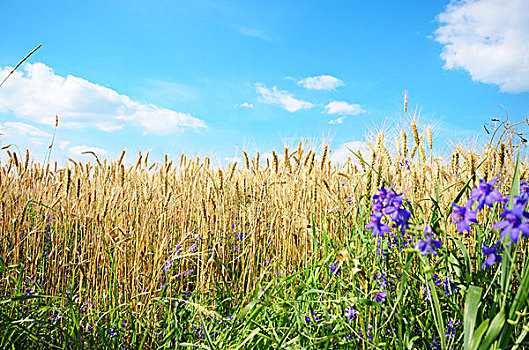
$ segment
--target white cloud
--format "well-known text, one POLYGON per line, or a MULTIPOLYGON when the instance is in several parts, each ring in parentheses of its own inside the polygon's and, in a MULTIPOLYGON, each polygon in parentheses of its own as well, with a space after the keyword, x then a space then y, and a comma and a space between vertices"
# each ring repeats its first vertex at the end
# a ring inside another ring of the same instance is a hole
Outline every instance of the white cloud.
POLYGON ((252 37, 267 41, 271 41, 272 40, 270 36, 263 31, 258 29, 244 26, 236 25, 235 28, 238 31, 242 34, 246 36, 252 37))
MULTIPOLYGON (((0 113, 13 112, 15 116, 41 124, 53 126, 55 122, 55 115, 59 114, 59 125, 72 128, 93 127, 105 131, 113 131, 121 129, 126 125, 133 125, 142 127, 146 133, 164 135, 181 132, 186 128, 206 128, 205 122, 188 114, 158 107, 152 104, 144 104, 133 101, 127 96, 110 89, 75 76, 69 75, 65 78, 55 74, 51 68, 42 63, 25 64, 21 70, 15 72, 3 86, 0 90, 0 113)), ((5 76, 12 68, 6 67, 0 73, 5 76)))
POLYGON ((345 115, 356 115, 361 114, 367 112, 358 104, 350 104, 346 102, 342 101, 333 101, 328 103, 325 107, 327 114, 335 114, 344 116, 345 115))
POLYGON ((258 100, 262 103, 271 104, 276 104, 281 106, 285 109, 290 112, 295 112, 301 109, 309 109, 313 107, 312 103, 294 98, 293 95, 286 91, 278 90, 276 86, 271 89, 266 88, 264 84, 258 83, 256 85, 256 91, 261 95, 258 100))
POLYGON ((437 18, 441 25, 436 31, 434 36, 436 41, 444 45, 441 57, 445 62, 444 69, 450 69, 461 68, 469 72, 473 80, 498 85, 501 91, 510 92, 524 92, 529 91, 529 0, 468 0, 466 1, 452 1, 437 18))
POLYGON ((359 164, 360 162, 358 158, 350 151, 356 152, 360 151, 362 157, 366 162, 370 163, 370 150, 365 142, 357 141, 353 141, 349 142, 343 143, 332 153, 330 158, 332 162, 342 164, 346 162, 350 157, 353 164, 359 164))
POLYGON ((231 163, 238 162, 236 163, 241 164, 242 160, 242 158, 235 156, 231 157, 226 157, 223 159, 229 163, 231 163))
POLYGON ((309 77, 298 81, 297 84, 304 87, 308 89, 317 90, 335 90, 336 88, 344 85, 344 83, 339 79, 329 75, 321 75, 319 76, 309 77))
MULTIPOLYGON (((39 160, 44 159, 44 157, 48 151, 48 146, 50 145, 53 135, 43 130, 32 125, 21 122, 5 122, 0 124, 0 145, 4 146, 12 144, 14 146, 9 149, 18 152, 23 152, 28 148, 31 152, 31 158, 39 160)), ((6 155, 0 151, 0 159, 6 159, 6 155)))
POLYGON ((347 118, 343 116, 341 117, 340 117, 336 119, 329 121, 329 124, 342 124, 343 122, 343 121, 347 118))
POLYGON ((7 122, 3 123, 0 123, 0 145, 12 144, 16 145, 20 149, 28 149, 32 150, 39 149, 46 149, 52 139, 52 134, 42 130, 32 125, 20 122, 7 122))
POLYGON ((0 133, 4 135, 12 136, 16 137, 17 136, 26 136, 42 138, 51 138, 52 134, 44 131, 32 125, 20 122, 7 122, 0 124, 0 133))
POLYGON ((69 146, 70 142, 68 141, 59 141, 58 143, 58 147, 62 150, 66 149, 69 146))
POLYGON ((83 154, 83 152, 91 152, 95 153, 98 157, 103 157, 107 155, 108 151, 104 149, 97 147, 92 147, 84 145, 80 145, 69 148, 69 151, 73 154, 79 156, 86 156, 93 157, 93 155, 89 154, 83 154))
POLYGON ((254 107, 253 104, 246 102, 243 103, 238 106, 248 108, 252 108, 254 107))

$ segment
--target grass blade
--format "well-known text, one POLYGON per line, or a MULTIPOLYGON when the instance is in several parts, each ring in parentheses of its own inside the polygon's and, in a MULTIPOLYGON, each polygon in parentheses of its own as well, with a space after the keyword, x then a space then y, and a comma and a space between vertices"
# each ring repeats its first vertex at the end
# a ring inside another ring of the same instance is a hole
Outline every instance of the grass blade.
POLYGON ((464 317, 463 321, 464 329, 464 349, 467 350, 471 349, 474 331, 476 322, 476 318, 481 298, 483 292, 483 288, 475 286, 470 286, 466 294, 464 310, 464 317))

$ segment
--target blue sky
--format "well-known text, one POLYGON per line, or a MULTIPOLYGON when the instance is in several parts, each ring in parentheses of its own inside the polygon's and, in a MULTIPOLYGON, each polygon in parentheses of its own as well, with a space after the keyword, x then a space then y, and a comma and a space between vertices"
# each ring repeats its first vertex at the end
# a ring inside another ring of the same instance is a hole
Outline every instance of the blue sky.
POLYGON ((332 1, 138 1, 23 1, 3 1, 0 25, 0 79, 6 76, 19 60, 40 43, 42 47, 0 87, 0 129, 2 144, 13 143, 22 151, 28 147, 38 160, 43 159, 54 130, 55 114, 60 115, 53 157, 63 163, 67 158, 86 159, 80 152, 91 149, 103 157, 116 158, 125 148, 132 160, 139 151, 150 151, 154 159, 166 153, 175 158, 184 152, 190 155, 211 155, 224 162, 241 155, 241 150, 266 153, 306 139, 316 145, 329 141, 336 161, 343 159, 345 146, 360 145, 372 129, 385 128, 388 137, 411 121, 411 116, 403 114, 403 91, 408 90, 410 111, 420 111, 419 125, 432 125, 441 144, 485 138, 483 123, 504 112, 498 105, 505 107, 512 122, 529 118, 529 3, 521 0, 370 2, 332 1))

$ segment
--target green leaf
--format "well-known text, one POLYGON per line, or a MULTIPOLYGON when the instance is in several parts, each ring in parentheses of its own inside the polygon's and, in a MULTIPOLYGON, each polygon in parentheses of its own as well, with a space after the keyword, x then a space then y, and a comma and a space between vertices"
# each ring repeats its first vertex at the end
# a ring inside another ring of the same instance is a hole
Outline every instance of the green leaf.
POLYGON ((211 339, 208 329, 207 325, 205 324, 202 316, 200 312, 199 315, 200 319, 206 338, 207 342, 211 349, 216 349, 216 348, 211 339))
POLYGON ((244 341, 240 344, 239 345, 235 350, 241 349, 244 345, 254 337, 255 337, 255 335, 259 333, 259 328, 257 328, 253 330, 244 341))
POLYGON ((479 348, 478 347, 484 334, 487 329, 489 325, 490 321, 488 319, 484 321, 483 321, 480 326, 476 329, 472 338, 470 348, 471 350, 475 350, 479 348))
POLYGON ((465 300, 464 311, 464 318, 463 322, 464 330, 464 349, 467 350, 471 348, 471 344, 476 322, 476 318, 478 311, 481 298, 483 291, 481 287, 474 286, 470 286, 467 291, 465 300))
POLYGON ((505 308, 502 308, 498 314, 494 318, 490 324, 484 339, 479 348, 481 350, 490 350, 492 343, 497 340, 498 336, 502 330, 505 323, 505 308))
POLYGON ((242 320, 256 305, 258 302, 258 300, 253 300, 245 306, 240 312, 238 316, 238 318, 242 320))
POLYGON ((427 277, 428 283, 431 293, 431 301, 433 305, 434 317, 435 324, 440 338, 441 344, 442 349, 446 349, 446 341, 443 318, 440 304, 437 293, 436 287, 434 283, 433 273, 431 268, 422 256, 421 259, 426 270, 425 272, 427 277))
MULTIPOLYGON (((524 273, 516 294, 512 303, 509 308, 509 319, 513 320, 517 318, 516 316, 516 312, 521 310, 528 301, 529 291, 529 268, 525 267, 524 273)), ((503 330, 501 345, 507 345, 512 332, 513 325, 507 324, 504 331, 503 330)))

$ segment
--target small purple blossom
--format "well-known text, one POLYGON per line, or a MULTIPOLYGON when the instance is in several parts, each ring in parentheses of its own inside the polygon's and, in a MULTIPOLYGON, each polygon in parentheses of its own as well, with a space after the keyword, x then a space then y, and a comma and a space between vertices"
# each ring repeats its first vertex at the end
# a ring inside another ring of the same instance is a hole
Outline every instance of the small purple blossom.
POLYGON ((470 223, 477 223, 476 217, 477 213, 476 211, 471 209, 474 199, 469 199, 464 206, 459 206, 455 203, 453 203, 453 213, 449 216, 453 219, 453 223, 457 223, 457 229, 460 234, 466 231, 470 232, 470 223))
POLYGON ((332 262, 328 267, 334 275, 338 275, 341 271, 342 273, 342 268, 338 266, 336 261, 334 262, 332 262))
POLYGON ((520 182, 520 197, 525 200, 529 200, 529 185, 527 181, 528 180, 521 179, 520 182))
POLYGON ((427 225, 425 228, 424 233, 424 240, 421 240, 417 242, 416 241, 415 248, 416 249, 420 250, 421 255, 424 256, 428 254, 428 252, 430 252, 434 255, 436 255, 436 252, 434 248, 438 248, 437 249, 441 248, 441 242, 438 240, 434 240, 433 237, 433 233, 431 227, 427 225))
POLYGON ((481 179, 479 181, 479 185, 471 191, 471 198, 477 201, 477 205, 476 209, 478 210, 482 209, 486 206, 492 207, 494 202, 502 202, 503 198, 502 194, 496 189, 494 188, 496 181, 499 179, 496 177, 488 183, 481 179))
POLYGON ((384 302, 386 299, 388 293, 385 291, 380 291, 382 292, 377 292, 374 298, 374 301, 380 303, 384 302))
POLYGON ((426 285, 426 288, 425 286, 421 286, 421 290, 424 294, 424 301, 430 301, 432 300, 431 296, 431 292, 429 286, 430 285, 426 285))
POLYGON ((373 212, 371 215, 371 221, 370 223, 366 225, 366 229, 371 230, 372 230, 373 236, 376 237, 378 236, 383 237, 385 233, 389 233, 391 229, 388 225, 382 222, 381 221, 383 216, 383 212, 373 212))
POLYGON ((346 308, 344 316, 351 321, 357 318, 358 312, 357 310, 351 307, 347 308, 346 308))
POLYGON ((164 266, 162 270, 165 272, 169 272, 168 271, 171 267, 171 265, 172 263, 170 258, 169 258, 164 266))
POLYGON ((179 251, 182 247, 181 245, 177 245, 175 248, 175 256, 178 256, 180 252, 179 251))
POLYGON ((529 213, 524 210, 525 204, 515 204, 512 209, 506 209, 502 214, 501 212, 500 217, 505 219, 500 221, 493 224, 492 229, 502 229, 500 236, 503 240, 509 233, 512 241, 515 243, 520 239, 520 233, 527 235, 529 235, 529 223, 525 222, 522 222, 523 218, 529 218, 529 213))
POLYGON ((481 266, 483 271, 489 267, 492 267, 494 264, 498 262, 498 263, 502 261, 502 257, 497 254, 505 249, 504 248, 498 249, 498 246, 500 242, 499 239, 494 247, 490 247, 485 244, 485 242, 483 242, 482 246, 482 250, 483 254, 487 255, 487 257, 481 266))
POLYGON ((117 325, 112 325, 110 329, 108 331, 111 338, 111 339, 115 338, 119 336, 119 329, 115 329, 117 328, 117 325))
POLYGON ((380 273, 380 272, 375 275, 375 281, 378 282, 380 288, 385 289, 389 286, 386 275, 384 273, 380 273))
POLYGON ((448 338, 450 338, 454 336, 455 332, 454 328, 457 326, 462 324, 460 321, 452 319, 449 319, 447 326, 447 331, 445 332, 445 336, 448 338))
POLYGON ((448 276, 442 281, 442 287, 443 285, 444 289, 443 293, 448 296, 450 296, 453 292, 457 290, 457 288, 451 280, 452 278, 448 276))

